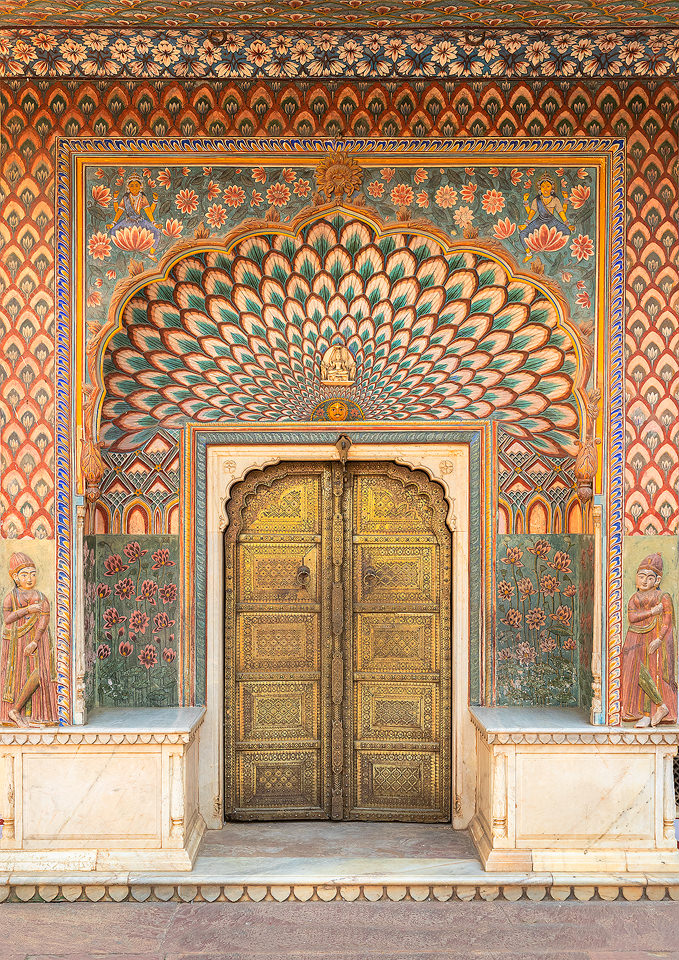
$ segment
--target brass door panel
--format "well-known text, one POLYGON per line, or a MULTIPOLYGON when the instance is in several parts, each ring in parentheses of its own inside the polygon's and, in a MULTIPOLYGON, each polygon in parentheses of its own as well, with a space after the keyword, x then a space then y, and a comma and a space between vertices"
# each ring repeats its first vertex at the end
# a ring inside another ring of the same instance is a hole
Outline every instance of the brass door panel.
POLYGON ((450 817, 450 538, 445 522, 447 507, 440 489, 423 475, 392 464, 351 464, 344 509, 351 514, 353 599, 350 621, 351 674, 348 683, 352 690, 352 761, 348 766, 349 819, 447 821, 450 817))
POLYGON ((311 818, 443 821, 450 819, 450 536, 444 522, 447 509, 441 490, 423 474, 391 463, 282 464, 252 474, 236 487, 228 507, 229 523, 225 538, 226 566, 226 755, 225 812, 232 819, 278 819, 311 818))

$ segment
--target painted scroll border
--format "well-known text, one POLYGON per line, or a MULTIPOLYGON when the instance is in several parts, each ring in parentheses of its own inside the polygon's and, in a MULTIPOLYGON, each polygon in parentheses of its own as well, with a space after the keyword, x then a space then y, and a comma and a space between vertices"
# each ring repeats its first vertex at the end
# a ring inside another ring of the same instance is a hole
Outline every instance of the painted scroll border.
POLYGON ((107 154, 121 159, 127 153, 132 161, 153 151, 168 155, 192 153, 206 156, 243 152, 317 155, 337 148, 388 155, 437 154, 444 163, 446 154, 529 155, 597 154, 605 163, 605 174, 598 217, 598 238, 605 248, 607 285, 597 338, 598 373, 605 391, 600 427, 603 438, 603 486, 594 501, 606 507, 606 533, 601 547, 608 571, 602 608, 607 670, 602 678, 604 710, 598 722, 620 723, 620 658, 622 631, 622 560, 624 437, 624 320, 625 140, 608 138, 465 138, 454 139, 304 138, 83 138, 59 138, 57 142, 56 241, 55 419, 56 633, 60 723, 70 723, 72 707, 70 667, 74 627, 73 539, 76 502, 74 487, 77 445, 83 435, 73 413, 80 407, 83 383, 80 363, 73 361, 84 352, 84 331, 74 295, 83 273, 81 181, 83 164, 107 154))

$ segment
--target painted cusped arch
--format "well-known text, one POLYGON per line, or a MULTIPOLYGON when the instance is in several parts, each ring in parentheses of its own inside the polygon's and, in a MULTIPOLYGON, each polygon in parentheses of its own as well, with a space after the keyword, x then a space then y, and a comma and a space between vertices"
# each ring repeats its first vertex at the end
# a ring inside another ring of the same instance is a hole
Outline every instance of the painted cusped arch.
POLYGON ((208 424, 228 420, 255 422, 310 421, 321 404, 333 397, 344 401, 351 415, 375 421, 496 419, 506 430, 552 456, 574 455, 580 428, 578 388, 584 376, 580 346, 564 319, 563 306, 545 284, 516 273, 498 251, 472 242, 451 243, 431 229, 402 224, 384 226, 363 212, 346 209, 320 212, 293 226, 264 223, 226 242, 207 241, 171 255, 161 277, 137 278, 98 339, 99 357, 93 379, 101 379, 101 439, 108 448, 133 449, 159 428, 180 428, 187 420, 208 424), (323 384, 322 360, 336 343, 350 352, 354 361, 346 383, 323 384))

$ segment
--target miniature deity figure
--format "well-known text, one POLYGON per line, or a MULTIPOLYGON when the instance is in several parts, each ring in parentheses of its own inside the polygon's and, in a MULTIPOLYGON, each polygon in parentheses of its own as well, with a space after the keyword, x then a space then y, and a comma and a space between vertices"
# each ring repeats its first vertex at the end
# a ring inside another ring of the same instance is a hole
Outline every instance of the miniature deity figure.
POLYGON ((529 205, 530 194, 526 191, 523 196, 525 210, 527 214, 526 224, 519 225, 519 233, 526 250, 525 263, 534 256, 527 243, 528 237, 544 225, 548 229, 553 228, 567 239, 566 230, 573 232, 576 227, 568 222, 566 212, 566 204, 555 195, 553 180, 545 175, 538 183, 539 193, 529 205))
POLYGON ((35 564, 27 554, 16 552, 9 559, 9 572, 15 586, 4 599, 3 610, 2 652, 0 662, 0 723, 13 723, 19 726, 33 726, 58 722, 55 661, 50 632, 50 603, 43 593, 36 589, 37 575, 35 564))
POLYGON ((115 241, 116 234, 125 229, 134 227, 147 229, 153 236, 153 245, 149 251, 150 258, 155 260, 154 253, 161 235, 160 229, 154 218, 154 213, 158 197, 157 193, 153 192, 153 202, 149 204, 148 199, 142 189, 143 185, 140 177, 132 174, 127 181, 127 188, 119 203, 118 192, 113 194, 113 204, 115 215, 112 223, 107 224, 107 229, 111 230, 111 238, 115 241))
POLYGON ((356 372, 356 365, 354 357, 346 346, 335 343, 324 355, 321 362, 321 376, 323 385, 349 385, 354 383, 356 372))
POLYGON ((677 691, 674 628, 674 610, 670 594, 660 592, 659 585, 663 571, 663 562, 659 553, 647 556, 641 563, 636 574, 637 591, 630 599, 628 605, 628 619, 629 625, 622 652, 622 677, 621 688, 623 720, 636 720, 636 727, 655 726, 661 722, 677 723, 677 691))

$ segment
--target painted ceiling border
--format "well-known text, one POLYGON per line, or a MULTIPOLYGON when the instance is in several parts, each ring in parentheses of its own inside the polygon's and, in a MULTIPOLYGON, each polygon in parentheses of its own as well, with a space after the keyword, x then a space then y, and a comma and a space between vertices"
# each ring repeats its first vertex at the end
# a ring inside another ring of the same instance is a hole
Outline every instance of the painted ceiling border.
POLYGON ((128 80, 271 80, 359 82, 374 80, 479 80, 485 78, 504 80, 609 78, 634 80, 646 78, 675 79, 679 76, 679 29, 670 26, 632 29, 537 29, 490 31, 483 28, 435 30, 360 30, 171 29, 97 28, 86 29, 22 28, 0 30, 0 77, 128 80))

